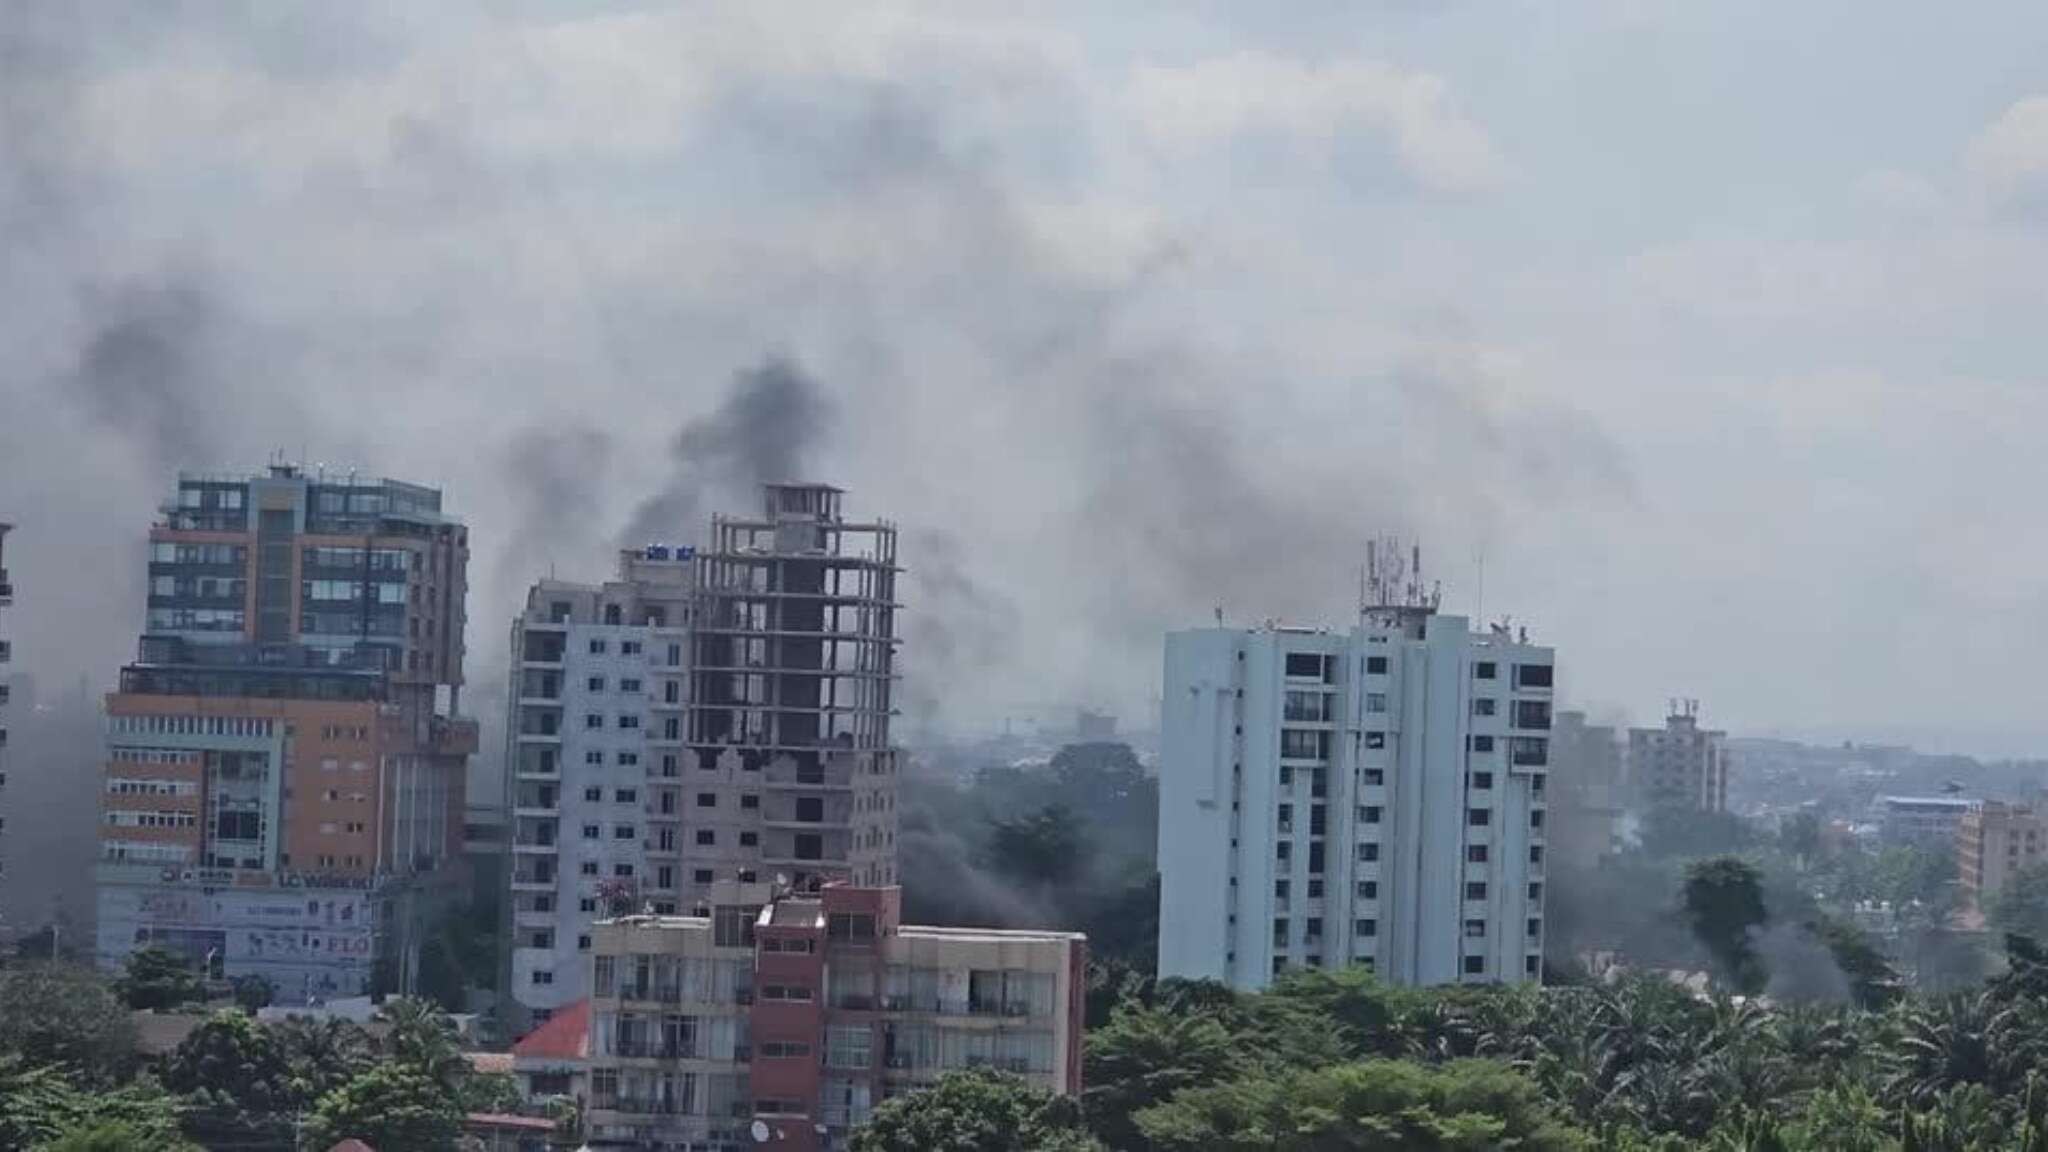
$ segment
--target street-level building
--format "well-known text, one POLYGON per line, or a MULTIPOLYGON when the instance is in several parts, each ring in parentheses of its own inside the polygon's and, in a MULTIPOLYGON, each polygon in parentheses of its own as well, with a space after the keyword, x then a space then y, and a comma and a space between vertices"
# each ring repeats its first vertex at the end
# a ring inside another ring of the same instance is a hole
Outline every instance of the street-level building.
POLYGON ((810 894, 778 894, 767 886, 720 881, 694 916, 630 916, 599 923, 592 965, 587 1133, 591 1147, 680 1150, 694 1148, 839 1149, 881 1100, 930 1085, 949 1071, 979 1067, 1005 1070, 1051 1092, 1080 1094, 1086 939, 1074 933, 921 927, 900 924, 900 890, 831 883, 810 894))
POLYGON ((1532 981, 1541 975, 1553 651, 1512 637, 1503 626, 1474 632, 1463 617, 1436 613, 1433 600, 1367 609, 1349 633, 1284 627, 1198 629, 1171 634, 1166 644, 1158 857, 1161 885, 1159 973, 1257 989, 1288 967, 1366 964, 1391 981, 1406 984, 1532 981))

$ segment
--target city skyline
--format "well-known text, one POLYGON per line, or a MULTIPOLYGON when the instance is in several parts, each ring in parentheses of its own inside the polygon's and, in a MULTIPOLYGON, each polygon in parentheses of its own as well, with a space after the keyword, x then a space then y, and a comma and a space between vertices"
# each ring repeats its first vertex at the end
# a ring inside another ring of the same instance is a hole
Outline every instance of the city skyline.
POLYGON ((679 487, 723 506, 757 480, 831 478, 898 512, 920 613, 908 619, 907 726, 993 726, 1013 703, 1058 695, 1138 718, 1159 690, 1153 639, 1211 616, 1339 619, 1366 536, 1394 530, 1422 540, 1455 612, 1528 621, 1579 655, 1562 690, 1591 713, 1651 721, 1667 695, 1701 697, 1731 731, 1940 729, 1939 743, 2002 753, 2042 746, 2020 673, 2048 614, 2027 530, 2044 463, 2013 438, 2040 416, 2029 296, 2048 69, 2024 47, 2048 16, 2022 5, 1941 22, 1891 12, 1611 2, 1558 11, 1466 5, 1304 6, 1255 22, 1210 5, 1139 14, 1054 5, 1038 18, 916 8, 919 18, 800 6, 785 20, 560 1, 486 12, 324 13, 254 29, 201 17, 120 19, 56 3, 19 8, 5 96, 34 130, 7 134, 0 187, 10 251, 1 461, 23 551, 16 578, 46 609, 18 623, 23 663, 57 684, 120 658, 116 609, 136 594, 122 514, 190 461, 258 463, 276 448, 461 490, 479 541, 476 620, 502 620, 537 573, 591 581, 679 487), (813 414, 776 448, 793 472, 758 476, 729 381, 780 358, 804 384, 769 396, 813 414), (1732 637, 1759 630, 1792 638, 1801 658, 1762 678, 1732 637), (1832 83, 1810 84, 1811 44, 1831 44, 1832 83), (102 461, 89 483, 59 482, 70 455, 102 461), (1975 676, 1950 676, 1919 654, 1952 649, 1975 676), (1901 87, 1888 60, 1924 63, 1929 83, 1901 87), (426 75, 461 77, 455 105, 426 75))

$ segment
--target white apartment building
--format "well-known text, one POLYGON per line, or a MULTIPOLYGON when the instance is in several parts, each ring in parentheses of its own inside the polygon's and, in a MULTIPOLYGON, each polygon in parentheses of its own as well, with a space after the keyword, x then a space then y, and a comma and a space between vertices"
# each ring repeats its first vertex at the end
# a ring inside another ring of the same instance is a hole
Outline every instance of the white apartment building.
POLYGON ((683 702, 687 691, 688 619, 693 583, 690 551, 657 546, 621 553, 618 579, 598 587, 544 580, 529 591, 526 608, 511 629, 515 663, 507 739, 512 826, 510 996, 540 1018, 587 995, 584 983, 593 922, 605 916, 637 912, 647 906, 673 913, 678 905, 683 702))
POLYGON ((895 751, 889 732, 895 679, 895 528, 885 522, 850 522, 840 514, 841 491, 828 486, 770 484, 758 517, 713 517, 708 548, 654 546, 622 554, 618 578, 600 587, 545 581, 535 585, 513 630, 514 671, 507 758, 512 809, 511 952, 504 978, 514 1002, 538 1019, 586 995, 585 974, 595 920, 624 914, 691 915, 703 908, 716 884, 809 883, 844 877, 872 886, 895 883, 895 751))
POLYGON ((1718 813, 1726 811, 1729 758, 1724 731, 1703 729, 1698 722, 1698 700, 1675 700, 1663 728, 1630 728, 1628 735, 1627 771, 1638 798, 1649 807, 1671 807, 1718 813))
POLYGON ((1161 879, 1159 975, 1221 980, 1239 989, 1257 989, 1289 966, 1369 964, 1385 978, 1404 985, 1535 980, 1541 973, 1546 801, 1553 675, 1553 650, 1514 639, 1501 627, 1473 633, 1464 617, 1436 614, 1430 602, 1367 610, 1350 633, 1276 627, 1186 630, 1167 637, 1158 856, 1161 879))

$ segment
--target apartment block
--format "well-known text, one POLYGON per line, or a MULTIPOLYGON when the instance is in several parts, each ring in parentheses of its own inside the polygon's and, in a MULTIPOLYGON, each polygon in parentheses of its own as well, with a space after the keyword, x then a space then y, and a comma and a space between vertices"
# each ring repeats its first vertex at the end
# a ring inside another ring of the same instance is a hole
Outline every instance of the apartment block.
MULTIPOLYGON (((7 891, 8 847, 6 829, 8 814, 7 792, 8 712, 11 702, 12 645, 7 628, 7 614, 13 603, 14 591, 5 558, 6 539, 13 526, 0 521, 0 895, 7 891)), ((8 902, 0 898, 0 909, 4 909, 8 902)))
POLYGON ((1474 633, 1464 617, 1437 614, 1433 599, 1410 598, 1367 609, 1349 633, 1280 627, 1198 629, 1171 634, 1166 641, 1158 859, 1161 876, 1159 975, 1217 980, 1255 990, 1289 967, 1367 965, 1398 984, 1537 980, 1541 969, 1554 652, 1511 636, 1500 626, 1474 633))
POLYGON ((896 750, 890 736, 895 675, 895 529, 885 522, 849 522, 836 487, 764 485, 761 516, 713 518, 708 549, 658 543, 621 555, 617 578, 597 586, 544 581, 534 586, 512 633, 515 681, 507 733, 513 813, 509 990, 528 1018, 541 1019, 589 994, 585 976, 595 920, 632 911, 672 915, 699 911, 715 884, 782 882, 798 886, 837 877, 881 885, 895 881, 896 750))
POLYGON ((147 616, 137 655, 105 702, 107 745, 98 873, 98 961, 112 968, 143 943, 170 946, 222 976, 261 975, 284 1002, 364 992, 380 950, 405 980, 416 965, 415 940, 463 845, 463 781, 477 729, 460 716, 467 530, 441 512, 439 492, 394 481, 313 475, 279 464, 255 476, 184 475, 150 531, 147 616))
POLYGON ((849 1134, 881 1100, 929 1085, 949 1071, 977 1067, 1003 1068, 1053 1092, 1080 1094, 1086 939, 1072 933, 920 927, 900 924, 900 890, 833 883, 806 895, 720 880, 702 917, 627 917, 598 924, 590 1015, 587 1133, 591 1147, 664 1149, 751 1148, 815 1150, 844 1148, 849 1134))
POLYGON ((1729 758, 1724 731, 1702 729, 1698 722, 1698 700, 1675 700, 1663 728, 1630 728, 1626 769, 1633 789, 1645 805, 1717 813, 1726 811, 1729 758))
POLYGON ((1879 842, 1888 845, 1909 846, 1944 852, 1954 849, 1963 824, 1969 814, 1982 806, 1982 801, 1957 795, 1923 796, 1882 795, 1875 798, 1872 805, 1872 814, 1877 825, 1879 842))
POLYGON ((534 586, 512 632, 514 686, 508 731, 512 828, 510 992, 520 1006, 543 1017, 588 995, 586 979, 593 924, 604 917, 643 909, 674 913, 685 896, 680 880, 687 751, 682 737, 695 573, 691 549, 654 546, 620 555, 618 579, 596 587, 546 580, 534 586))
POLYGON ((1584 712, 1562 711, 1555 714, 1552 739, 1550 844, 1553 862, 1583 871, 1593 869, 1602 857, 1618 850, 1624 811, 1622 745, 1613 726, 1589 724, 1584 712))
POLYGON ((2048 817, 2039 805, 2018 805, 1989 800, 1962 813, 1956 829, 1959 881, 1971 904, 1981 910, 2002 891, 2009 880, 2021 870, 2048 861, 2048 817))

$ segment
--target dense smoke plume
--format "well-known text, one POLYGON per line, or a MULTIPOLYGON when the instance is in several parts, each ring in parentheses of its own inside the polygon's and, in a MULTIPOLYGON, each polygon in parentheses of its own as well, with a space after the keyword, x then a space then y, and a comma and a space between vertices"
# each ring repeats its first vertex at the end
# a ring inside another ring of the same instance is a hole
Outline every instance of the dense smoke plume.
POLYGON ((734 374, 731 390, 717 409, 684 425, 674 436, 670 448, 670 474, 658 491, 641 501, 624 535, 630 544, 696 538, 711 510, 755 515, 760 483, 807 482, 820 437, 828 431, 831 419, 830 406, 820 387, 793 359, 772 355, 757 366, 734 374))

